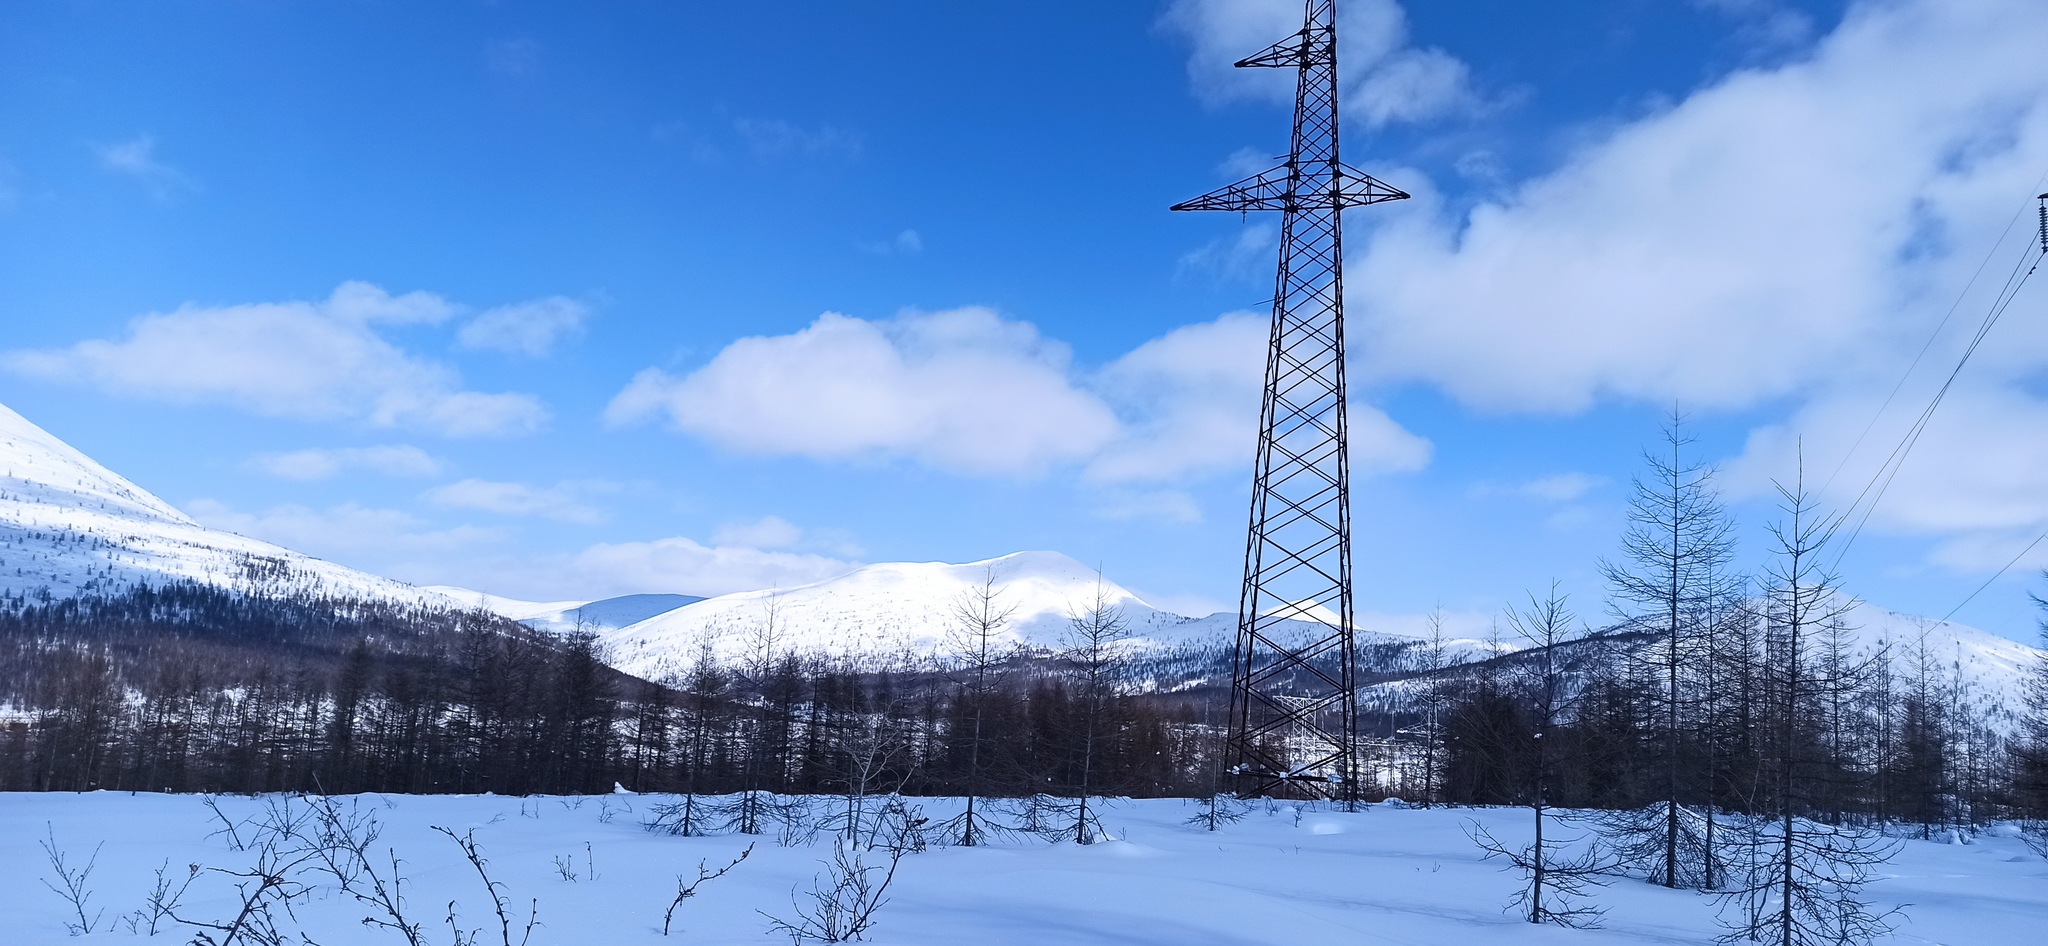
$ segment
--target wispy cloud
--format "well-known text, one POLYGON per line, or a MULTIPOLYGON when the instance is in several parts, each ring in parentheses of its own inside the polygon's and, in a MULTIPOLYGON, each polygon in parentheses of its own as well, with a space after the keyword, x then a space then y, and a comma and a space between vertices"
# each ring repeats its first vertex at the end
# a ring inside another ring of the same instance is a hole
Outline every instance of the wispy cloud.
POLYGON ((164 200, 199 189, 197 183, 188 175, 157 157, 155 138, 147 133, 125 141, 95 147, 102 169, 138 180, 154 198, 164 200))
POLYGON ((486 45, 483 58, 486 68, 491 72, 506 77, 521 77, 535 75, 541 70, 544 48, 540 42, 529 37, 511 37, 490 42, 486 45))
POLYGON ((560 340, 579 334, 589 314, 588 306, 562 295, 545 298, 489 309, 465 324, 458 333, 458 342, 464 348, 489 350, 535 358, 547 355, 560 340))
POLYGON ((1579 499, 1608 482, 1605 477, 1578 472, 1565 472, 1509 484, 1480 483, 1473 486, 1468 492, 1473 498, 1511 497, 1537 500, 1550 503, 1566 503, 1579 499))
POLYGON ((426 500, 443 507, 467 509, 513 516, 530 516, 584 524, 601 522, 607 518, 603 511, 583 501, 580 488, 567 484, 550 487, 537 487, 521 483, 487 481, 472 478, 435 488, 426 494, 426 500))
POLYGON ((856 244, 857 248, 869 253, 887 256, 891 255, 912 256, 920 254, 925 246, 920 234, 915 229, 904 229, 891 238, 884 240, 864 241, 856 244))
POLYGON ((1200 276, 1216 281, 1239 280, 1261 276, 1270 281, 1278 243, 1278 229, 1274 224, 1261 222, 1245 225, 1232 237, 1218 238, 1182 255, 1177 264, 1176 274, 1183 277, 1200 276))
POLYGON ((245 512, 218 500, 201 498, 186 503, 183 509, 201 523, 325 558, 351 557, 365 554, 392 554, 445 553, 501 543, 505 536, 501 531, 465 525, 439 528, 410 513, 398 510, 367 507, 352 502, 321 510, 295 504, 276 506, 259 513, 245 512))
POLYGON ((64 349, 18 350, 0 354, 0 368, 57 382, 88 384, 115 393, 182 402, 222 403, 263 416, 351 420, 377 427, 412 427, 457 437, 520 434, 538 429, 549 415, 535 396, 521 393, 489 393, 466 390, 453 367, 409 354, 378 332, 382 325, 429 323, 449 318, 454 308, 434 294, 417 292, 394 296, 374 285, 345 282, 325 301, 185 307, 135 318, 123 338, 86 340, 64 349))
POLYGON ((856 158, 863 148, 859 134, 828 124, 806 126, 780 119, 739 118, 733 122, 734 130, 756 154, 767 156, 802 155, 834 155, 856 158))
POLYGON ((314 480, 327 479, 347 470, 361 469, 392 476, 417 477, 438 475, 444 465, 420 448, 409 445, 378 445, 358 448, 315 448, 277 454, 265 454, 252 459, 251 465, 271 475, 293 480, 314 480))

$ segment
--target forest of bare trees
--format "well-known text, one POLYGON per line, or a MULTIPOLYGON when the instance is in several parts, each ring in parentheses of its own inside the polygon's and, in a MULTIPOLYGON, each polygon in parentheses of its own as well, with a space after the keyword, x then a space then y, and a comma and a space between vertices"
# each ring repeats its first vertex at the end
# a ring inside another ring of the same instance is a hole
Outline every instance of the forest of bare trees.
MULTIPOLYGON (((486 615, 405 612, 353 602, 265 601, 193 584, 104 599, 9 603, 0 617, 0 790, 51 790, 587 793, 627 789, 700 795, 872 792, 1015 795, 1091 792, 1133 795, 1203 794, 1210 786, 1196 777, 1211 738, 1186 700, 1132 697, 1115 674, 1113 610, 1100 611, 1085 630, 1096 649, 1082 662, 986 650, 976 673, 963 675, 938 666, 853 669, 781 652, 770 633, 740 667, 724 667, 706 658, 681 679, 652 683, 608 669, 587 633, 556 637, 486 615)), ((741 829, 759 831, 758 812, 748 811, 741 829)))

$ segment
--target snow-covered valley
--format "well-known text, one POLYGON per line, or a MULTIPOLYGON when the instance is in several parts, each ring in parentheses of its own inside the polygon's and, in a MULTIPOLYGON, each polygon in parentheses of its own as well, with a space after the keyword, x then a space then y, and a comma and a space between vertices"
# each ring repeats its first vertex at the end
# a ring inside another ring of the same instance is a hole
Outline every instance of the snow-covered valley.
MULTIPOLYGON (((1356 813, 1265 804, 1215 833, 1186 823, 1198 808, 1180 800, 1113 801, 1102 817, 1109 841, 1087 846, 1021 838, 979 848, 937 847, 904 857, 867 941, 879 944, 1214 946, 1296 943, 1477 944, 1711 944, 1719 934, 1716 899, 1619 876, 1592 898, 1607 911, 1597 930, 1533 926, 1504 911, 1518 879, 1482 856, 1466 833, 1476 824, 1504 839, 1527 840, 1527 810, 1369 806, 1356 813)), ((373 795, 340 799, 374 814, 385 828, 374 853, 397 855, 408 909, 426 925, 425 942, 449 942, 447 915, 497 944, 498 926, 476 873, 437 825, 472 834, 505 892, 516 944, 530 907, 538 913, 532 946, 686 942, 730 946, 781 942, 764 914, 790 918, 792 891, 808 890, 835 844, 828 828, 806 842, 726 834, 672 838, 640 827, 661 796, 535 797, 373 795), (670 936, 660 929, 678 877, 729 862, 751 845, 754 854, 679 906, 670 936)), ((240 906, 228 871, 248 869, 256 853, 234 850, 199 796, 61 793, 0 795, 0 929, 18 946, 152 941, 129 932, 122 918, 143 907, 159 865, 178 883, 199 868, 177 914, 190 920, 221 921, 240 906), (48 836, 75 868, 98 855, 88 884, 95 934, 68 936, 75 911, 36 879, 53 879, 39 841, 48 836)), ((1908 840, 1866 892, 1880 909, 1901 908, 1890 944, 2018 944, 2035 942, 2048 916, 2048 862, 2030 853, 2006 826, 1996 826, 1965 843, 1908 840)), ((405 942, 396 933, 363 924, 374 911, 330 882, 310 890, 286 924, 325 946, 405 942)), ((276 798, 222 797, 218 804, 234 820, 256 819, 276 798)), ((936 821, 954 813, 955 799, 910 799, 936 821)), ((153 941, 189 942, 196 929, 164 921, 153 941)), ((822 815, 836 800, 814 799, 822 815)))

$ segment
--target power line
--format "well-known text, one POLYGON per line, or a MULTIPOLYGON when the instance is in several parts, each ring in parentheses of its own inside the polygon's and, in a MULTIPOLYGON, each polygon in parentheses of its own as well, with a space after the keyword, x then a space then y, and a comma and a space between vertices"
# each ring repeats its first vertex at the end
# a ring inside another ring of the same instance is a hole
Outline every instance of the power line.
MULTIPOLYGON (((1965 367, 2025 284, 2038 269, 2041 257, 2048 254, 2048 215, 2043 215, 2044 227, 2040 248, 2029 246, 2010 272, 1989 310, 1952 370, 1907 431, 1843 515, 1856 518, 1855 525, 1838 549, 1833 565, 1838 566, 1889 488, 1936 411, 1965 367), (2033 266, 2026 266, 2030 257, 2033 261, 2033 266)), ((2048 207, 2048 195, 2039 198, 2048 207)))
POLYGON ((1961 602, 1940 619, 1945 623, 2000 577, 2029 552, 2030 552, 2043 541, 2048 539, 2048 533, 2044 533, 2022 550, 1961 602))
MULTIPOLYGON (((2011 217, 1999 237, 1989 249, 1967 282, 1881 405, 1820 490, 1824 495, 1844 469, 1912 375, 1982 275, 1998 251, 2002 247, 2026 209, 2022 204, 2011 217)), ((2048 182, 2048 174, 2044 174, 2036 187, 2048 182)))

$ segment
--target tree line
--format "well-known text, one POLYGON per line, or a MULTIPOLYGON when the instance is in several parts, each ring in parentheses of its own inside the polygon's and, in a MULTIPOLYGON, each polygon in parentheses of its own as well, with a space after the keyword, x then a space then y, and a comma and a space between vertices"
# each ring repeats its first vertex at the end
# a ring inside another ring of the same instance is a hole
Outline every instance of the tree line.
POLYGON ((1632 492, 1621 557, 1604 565, 1616 622, 1588 631, 1554 587, 1504 616, 1524 648, 1511 655, 1452 668, 1425 647, 1419 697, 1395 717, 1402 729, 1386 746, 1402 788, 1423 803, 1520 805, 1533 815, 1534 843, 1509 845, 1481 833, 1481 849, 1521 870, 1528 881, 1515 905, 1531 923, 1583 924, 1598 916, 1591 891, 1618 873, 1721 897, 1726 939, 1794 944, 1867 942, 1893 929, 1894 919, 1868 906, 1861 889, 1904 837, 1967 839, 1994 821, 2019 820, 2035 849, 2048 855, 2048 659, 2028 668, 2022 706, 2007 706, 2004 694, 1980 692, 1958 657, 1928 646, 1932 621, 1903 640, 1860 635, 1851 623, 1856 605, 1833 570, 1839 518, 1823 510, 1800 478, 1778 485, 1779 511, 1762 573, 1748 578, 1732 573, 1734 524, 1715 496, 1711 467, 1687 457, 1682 421, 1675 417, 1632 492))
POLYGON ((307 597, 271 598, 184 583, 99 598, 0 600, 0 790, 595 793, 623 786, 640 792, 832 794, 858 782, 869 790, 909 793, 1186 795, 1204 792, 1215 733, 1200 723, 1200 698, 1139 697, 1126 687, 1121 615, 1107 604, 1090 612, 1095 649, 1079 656, 1018 653, 992 644, 981 655, 976 682, 944 660, 897 667, 856 667, 779 649, 777 617, 764 615, 766 644, 739 661, 719 662, 706 653, 676 679, 649 682, 612 670, 591 633, 548 634, 487 614, 307 597))

